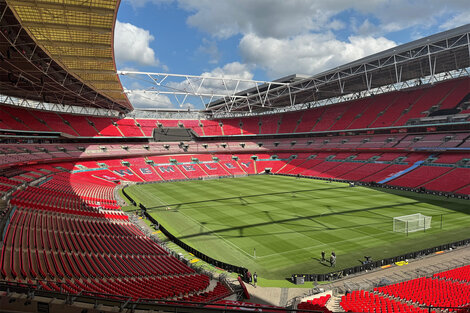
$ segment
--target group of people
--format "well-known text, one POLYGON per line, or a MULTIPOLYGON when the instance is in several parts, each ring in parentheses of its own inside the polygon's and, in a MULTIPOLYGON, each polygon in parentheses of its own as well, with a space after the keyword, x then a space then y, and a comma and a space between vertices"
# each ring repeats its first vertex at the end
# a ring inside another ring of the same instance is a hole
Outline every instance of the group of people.
MULTIPOLYGON (((332 251, 329 259, 330 267, 335 267, 336 263, 336 255, 334 251, 332 251)), ((322 251, 321 254, 321 262, 325 262, 326 260, 325 255, 326 255, 325 251, 322 251)))
POLYGON ((255 288, 257 283, 258 277, 256 271, 252 276, 251 272, 247 271, 245 274, 245 282, 249 283, 249 284, 253 283, 253 285, 255 288))

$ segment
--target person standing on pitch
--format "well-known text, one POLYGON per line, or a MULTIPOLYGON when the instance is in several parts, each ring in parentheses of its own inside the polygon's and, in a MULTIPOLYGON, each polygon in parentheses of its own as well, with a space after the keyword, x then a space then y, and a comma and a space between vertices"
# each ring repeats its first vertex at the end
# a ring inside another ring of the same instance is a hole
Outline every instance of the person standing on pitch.
POLYGON ((321 254, 321 262, 324 262, 325 260, 325 251, 322 251, 321 254))
POLYGON ((330 265, 331 267, 335 267, 336 261, 336 257, 334 253, 332 253, 330 257, 330 265))
POLYGON ((257 274, 256 271, 253 275, 253 280, 254 286, 256 289, 257 280, 258 276, 257 278, 257 274))

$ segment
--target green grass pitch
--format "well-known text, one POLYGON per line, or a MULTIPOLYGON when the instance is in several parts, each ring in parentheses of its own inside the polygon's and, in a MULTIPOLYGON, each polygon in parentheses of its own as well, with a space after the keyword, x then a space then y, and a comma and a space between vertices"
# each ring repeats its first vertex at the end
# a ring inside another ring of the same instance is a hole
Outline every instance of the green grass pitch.
POLYGON ((310 179, 279 176, 258 175, 254 176, 216 180, 174 182, 131 186, 125 190, 138 202, 143 203, 158 221, 173 234, 191 246, 216 259, 247 268, 252 272, 257 271, 260 276, 266 279, 284 279, 295 273, 329 273, 331 268, 320 262, 321 250, 325 251, 328 255, 334 250, 337 256, 336 270, 358 265, 365 255, 370 255, 376 260, 463 239, 470 238, 470 201, 452 199, 413 193, 362 187, 351 188, 347 184, 310 179), (418 213, 432 216, 432 229, 406 234, 392 232, 393 217, 404 215, 418 213), (443 221, 441 229, 441 215, 443 221))

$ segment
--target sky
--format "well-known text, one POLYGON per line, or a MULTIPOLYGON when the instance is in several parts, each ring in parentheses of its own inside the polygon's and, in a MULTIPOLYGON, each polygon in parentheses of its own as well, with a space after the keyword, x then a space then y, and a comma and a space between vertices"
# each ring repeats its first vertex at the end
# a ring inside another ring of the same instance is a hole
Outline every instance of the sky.
MULTIPOLYGON (((291 74, 314 75, 338 66, 386 49, 446 30, 470 23, 470 6, 466 0, 250 0, 121 0, 116 23, 114 43, 117 71, 132 71, 197 75, 208 77, 240 78, 244 80, 271 81, 291 74)), ((155 88, 145 76, 125 75, 120 78, 134 108, 148 108, 201 109, 205 100, 155 93, 155 88)), ((205 80, 201 92, 217 94, 227 92, 221 81, 205 80)), ((191 90, 187 82, 176 79, 166 79, 164 90, 191 90)), ((248 88, 252 84, 242 81, 237 90, 248 88)), ((228 89, 235 87, 235 83, 228 82, 228 89)), ((192 80, 193 86, 201 80, 192 80)))

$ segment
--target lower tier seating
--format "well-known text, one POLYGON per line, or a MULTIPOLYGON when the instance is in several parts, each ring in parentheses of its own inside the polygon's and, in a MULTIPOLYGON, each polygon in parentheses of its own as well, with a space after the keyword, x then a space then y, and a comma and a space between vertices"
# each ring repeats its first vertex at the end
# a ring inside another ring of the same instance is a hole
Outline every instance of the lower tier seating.
POLYGON ((297 307, 298 310, 311 310, 326 313, 328 313, 332 312, 328 309, 326 307, 327 302, 331 299, 331 295, 325 295, 327 296, 322 296, 318 298, 316 298, 312 300, 308 300, 304 302, 299 303, 297 307))
POLYGON ((423 277, 419 278, 392 285, 383 287, 376 288, 375 291, 394 297, 396 297, 424 305, 431 306, 458 307, 469 304, 470 294, 470 285, 465 283, 448 281, 423 277))
POLYGON ((444 279, 448 279, 453 280, 465 282, 470 282, 470 265, 469 265, 443 272, 435 274, 433 277, 444 279))
MULTIPOLYGON (((347 312, 366 312, 387 313, 391 312, 398 313, 425 313, 430 311, 389 298, 362 290, 353 291, 345 296, 342 296, 340 306, 347 312)), ((433 309, 431 312, 436 313, 433 309)))

